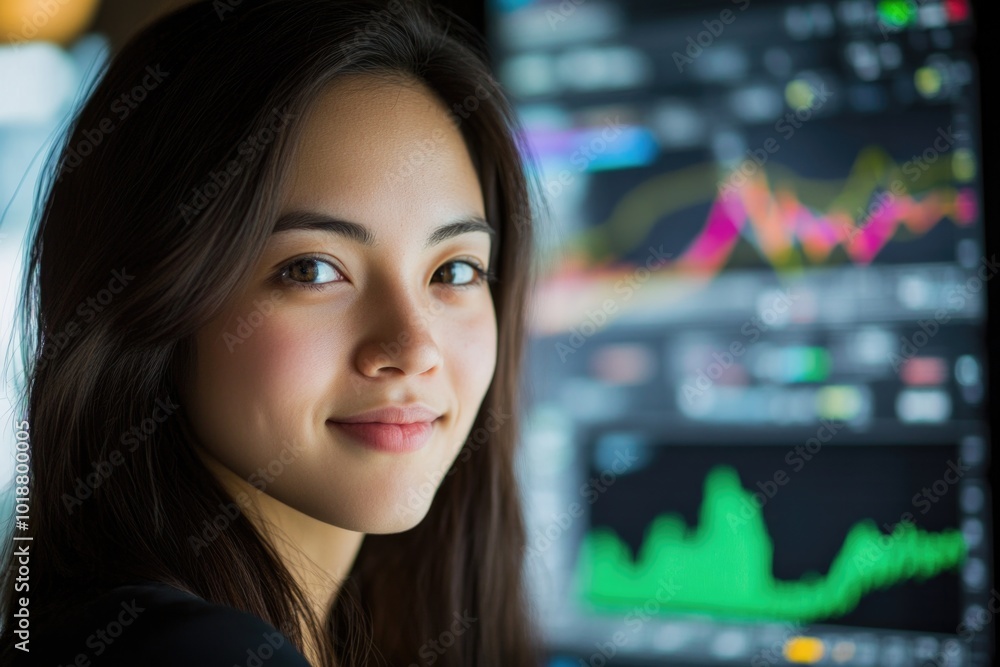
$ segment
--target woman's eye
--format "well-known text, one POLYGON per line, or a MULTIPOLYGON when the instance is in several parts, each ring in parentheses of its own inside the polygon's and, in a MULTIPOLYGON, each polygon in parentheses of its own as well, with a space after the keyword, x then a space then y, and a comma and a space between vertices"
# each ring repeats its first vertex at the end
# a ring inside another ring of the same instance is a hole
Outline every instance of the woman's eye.
POLYGON ((463 260, 456 260, 448 262, 444 265, 436 272, 435 276, 441 275, 444 282, 454 287, 470 287, 478 284, 489 277, 486 271, 477 265, 471 262, 463 260))
MULTIPOLYGON (((342 280, 344 275, 328 261, 318 257, 304 257, 291 261, 282 267, 276 278, 279 285, 289 285, 295 288, 307 288, 317 290, 325 289, 327 285, 342 280)), ((453 260, 445 264, 435 272, 434 278, 456 289, 471 288, 486 281, 495 282, 497 277, 491 272, 485 271, 477 263, 466 260, 453 260)))
POLYGON ((320 289, 326 284, 334 281, 342 275, 332 264, 325 260, 314 257, 306 257, 294 260, 283 267, 279 277, 285 282, 289 282, 298 287, 320 289))

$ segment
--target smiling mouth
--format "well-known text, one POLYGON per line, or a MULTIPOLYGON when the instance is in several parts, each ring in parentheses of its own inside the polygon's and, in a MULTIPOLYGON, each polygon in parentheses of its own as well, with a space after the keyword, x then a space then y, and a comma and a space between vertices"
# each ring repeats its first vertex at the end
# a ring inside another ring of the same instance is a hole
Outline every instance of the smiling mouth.
POLYGON ((432 436, 439 418, 432 421, 415 422, 403 424, 376 422, 363 422, 351 423, 327 421, 327 424, 336 428, 353 440, 372 450, 390 453, 403 453, 416 451, 424 447, 432 436))

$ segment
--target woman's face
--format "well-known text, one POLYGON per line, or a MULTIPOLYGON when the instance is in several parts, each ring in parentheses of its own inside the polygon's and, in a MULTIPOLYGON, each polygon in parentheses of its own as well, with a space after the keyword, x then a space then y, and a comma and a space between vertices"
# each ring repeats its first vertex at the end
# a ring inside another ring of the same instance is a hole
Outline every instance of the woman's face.
POLYGON ((458 128, 449 120, 446 108, 421 84, 392 83, 371 77, 344 79, 328 89, 306 112, 280 222, 245 289, 218 318, 198 332, 196 369, 184 396, 192 424, 210 458, 286 505, 329 524, 368 534, 405 531, 422 520, 441 481, 466 439, 495 371, 497 340, 495 313, 489 288, 473 267, 488 269, 492 237, 480 224, 455 224, 485 216, 480 183, 458 128), (332 423, 373 409, 420 404, 440 416, 429 425, 346 427, 332 423), (374 448, 365 433, 390 448, 403 431, 430 432, 423 445, 400 452, 374 448))

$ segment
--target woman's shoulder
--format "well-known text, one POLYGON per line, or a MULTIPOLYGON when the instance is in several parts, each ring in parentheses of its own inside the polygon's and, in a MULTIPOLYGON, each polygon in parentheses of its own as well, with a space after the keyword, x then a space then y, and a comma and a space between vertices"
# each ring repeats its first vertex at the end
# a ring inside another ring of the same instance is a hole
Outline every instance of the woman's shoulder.
POLYGON ((311 667, 286 636, 255 615, 224 605, 216 604, 169 585, 156 582, 139 582, 110 588, 39 622, 30 631, 29 652, 15 651, 22 659, 14 664, 49 664, 79 667, 111 667, 145 665, 152 667, 222 667, 264 665, 268 667, 311 667))

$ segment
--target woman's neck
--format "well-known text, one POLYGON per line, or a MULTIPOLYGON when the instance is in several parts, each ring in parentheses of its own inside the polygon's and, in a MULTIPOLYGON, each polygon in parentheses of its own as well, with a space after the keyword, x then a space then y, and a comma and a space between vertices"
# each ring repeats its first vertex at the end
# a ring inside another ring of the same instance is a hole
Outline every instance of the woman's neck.
MULTIPOLYGON (((197 448, 198 455, 233 497, 250 498, 250 506, 242 508, 248 518, 271 542, 283 562, 306 595, 317 618, 322 624, 344 581, 350 571, 365 534, 343 529, 320 521, 293 508, 258 489, 223 465, 202 449, 197 448)), ((303 627, 307 658, 314 666, 321 667, 318 650, 308 629, 303 627)))
MULTIPOLYGON (((346 530, 319 521, 293 509, 268 496, 261 494, 266 500, 261 503, 268 525, 264 532, 271 537, 274 546, 308 598, 313 612, 322 624, 326 616, 351 568, 362 543, 365 534, 346 530)), ((320 662, 311 635, 304 626, 302 636, 306 641, 307 657, 312 665, 328 667, 320 662)))

